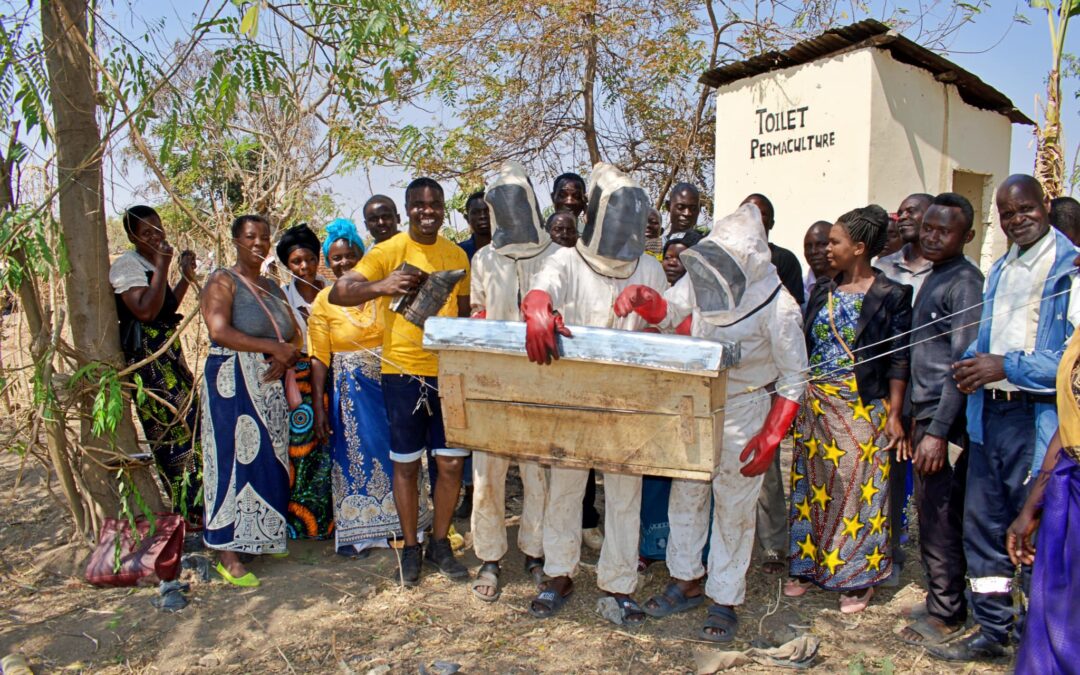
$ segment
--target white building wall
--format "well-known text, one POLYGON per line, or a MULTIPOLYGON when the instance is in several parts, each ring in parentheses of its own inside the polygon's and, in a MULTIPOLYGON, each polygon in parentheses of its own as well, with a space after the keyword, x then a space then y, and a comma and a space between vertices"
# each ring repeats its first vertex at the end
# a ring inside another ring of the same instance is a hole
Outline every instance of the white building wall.
POLYGON ((716 102, 717 117, 716 172, 714 217, 722 217, 734 210, 748 194, 759 192, 768 196, 775 206, 776 221, 770 240, 802 257, 804 233, 810 224, 818 220, 834 220, 845 211, 864 202, 869 182, 867 148, 871 138, 871 110, 869 92, 873 63, 870 52, 859 51, 757 76, 718 88, 716 102), (777 129, 768 120, 779 114, 785 127, 792 121, 794 129, 777 129), (773 151, 777 143, 785 144, 783 154, 773 151), (787 142, 792 141, 792 152, 787 152, 787 142), (795 151, 801 138, 801 150, 795 151))
MULTIPOLYGON (((741 80, 717 89, 715 218, 732 212, 746 195, 757 191, 770 197, 776 209, 776 224, 770 238, 775 243, 794 252, 802 262, 803 237, 808 226, 816 220, 834 220, 845 211, 874 202, 893 212, 908 193, 951 191, 955 171, 971 172, 960 177, 966 190, 978 182, 973 174, 985 177, 986 189, 978 191, 982 195, 981 215, 990 218, 992 189, 1008 172, 1011 125, 1005 116, 971 107, 960 99, 955 87, 937 82, 929 72, 897 62, 886 52, 868 48, 741 80)), ((1004 248, 999 230, 994 225, 985 263, 1004 248)), ((968 252, 973 259, 980 260, 981 233, 968 252)))
POLYGON ((908 194, 921 191, 933 194, 946 191, 959 191, 971 200, 976 211, 977 235, 965 252, 987 270, 992 260, 1004 252, 1005 244, 992 202, 994 188, 1008 175, 1012 125, 1005 116, 971 106, 962 100, 956 86, 939 82, 928 71, 895 61, 888 52, 872 49, 874 64, 871 108, 874 140, 870 147, 870 199, 893 212, 908 194))

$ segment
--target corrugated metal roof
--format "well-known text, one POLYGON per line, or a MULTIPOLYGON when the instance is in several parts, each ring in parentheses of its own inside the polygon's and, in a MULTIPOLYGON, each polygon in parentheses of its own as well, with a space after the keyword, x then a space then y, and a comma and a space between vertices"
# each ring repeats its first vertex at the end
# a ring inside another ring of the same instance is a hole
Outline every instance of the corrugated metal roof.
POLYGON ((958 65, 904 37, 884 24, 870 18, 847 26, 829 30, 817 37, 800 42, 786 50, 765 53, 740 62, 726 65, 704 73, 699 81, 714 88, 760 74, 803 64, 842 53, 870 47, 888 51, 897 61, 921 68, 933 74, 938 81, 955 85, 963 101, 975 107, 999 113, 1019 124, 1034 125, 1033 121, 1017 108, 1009 98, 958 65))

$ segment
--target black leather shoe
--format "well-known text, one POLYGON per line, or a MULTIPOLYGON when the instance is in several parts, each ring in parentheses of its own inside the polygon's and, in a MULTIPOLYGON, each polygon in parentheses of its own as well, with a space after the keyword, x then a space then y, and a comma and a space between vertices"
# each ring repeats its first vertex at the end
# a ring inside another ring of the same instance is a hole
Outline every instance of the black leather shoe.
POLYGON ((414 587, 418 585, 420 576, 420 570, 422 562, 421 558, 422 554, 420 544, 412 546, 406 546, 401 549, 401 580, 403 585, 407 587, 414 587))
POLYGON ((454 580, 463 580, 469 577, 468 570, 455 557, 448 539, 436 539, 432 538, 427 545, 424 561, 438 568, 443 575, 454 580))
POLYGON ((945 645, 925 646, 926 650, 932 657, 942 660, 957 662, 988 661, 1002 659, 1011 655, 1012 650, 1010 646, 993 640, 985 636, 979 631, 960 640, 945 645))

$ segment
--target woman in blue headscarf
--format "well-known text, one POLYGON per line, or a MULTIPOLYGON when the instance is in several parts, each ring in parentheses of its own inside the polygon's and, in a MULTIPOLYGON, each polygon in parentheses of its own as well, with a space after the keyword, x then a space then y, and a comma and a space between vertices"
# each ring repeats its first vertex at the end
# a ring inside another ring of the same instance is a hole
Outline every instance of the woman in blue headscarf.
MULTIPOLYGON (((392 491, 392 464, 390 460, 389 427, 380 381, 383 327, 377 305, 389 298, 374 300, 357 307, 344 307, 330 304, 328 287, 315 297, 308 321, 308 352, 311 356, 314 399, 319 403, 315 410, 315 427, 320 438, 329 438, 332 460, 332 497, 335 520, 336 551, 344 556, 366 557, 372 548, 386 547, 389 539, 400 539, 402 535, 392 491)), ((338 219, 328 225, 323 247, 326 262, 338 278, 357 264, 365 251, 352 221, 338 219)), ((431 523, 431 513, 423 499, 418 523, 421 531, 431 523)))

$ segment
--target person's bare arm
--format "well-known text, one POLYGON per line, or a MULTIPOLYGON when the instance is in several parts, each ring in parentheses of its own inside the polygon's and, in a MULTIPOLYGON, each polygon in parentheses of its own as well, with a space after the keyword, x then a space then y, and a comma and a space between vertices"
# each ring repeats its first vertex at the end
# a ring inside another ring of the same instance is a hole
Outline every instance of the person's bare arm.
POLYGON ((1040 525, 1045 491, 1054 469, 1060 458, 1062 447, 1059 430, 1051 439, 1039 473, 1025 503, 1017 517, 1009 527, 1006 534, 1006 546, 1011 562, 1015 565, 1032 565, 1036 553, 1035 544, 1035 535, 1040 525))
POLYGON ((210 277, 202 293, 200 307, 211 340, 220 346, 237 351, 262 353, 269 354, 273 365, 264 378, 268 381, 281 377, 285 370, 295 364, 299 356, 299 352, 293 344, 279 342, 275 339, 260 338, 248 335, 234 328, 231 321, 231 311, 233 298, 235 291, 235 283, 226 272, 217 272, 210 277))
POLYGON ((902 413, 907 384, 907 380, 889 379, 889 412, 887 417, 885 430, 889 440, 885 450, 894 449, 898 458, 902 460, 910 459, 910 444, 905 430, 902 423, 902 413))
POLYGON ((329 440, 330 430, 328 412, 324 404, 327 379, 329 369, 319 358, 311 357, 312 387, 312 401, 314 417, 314 430, 318 441, 323 444, 329 440))
POLYGON ((395 270, 382 280, 370 281, 361 274, 355 271, 349 271, 336 281, 329 292, 328 300, 331 304, 343 306, 358 306, 378 297, 385 296, 401 295, 410 291, 421 281, 421 274, 399 270, 395 270))
POLYGON ((128 310, 139 320, 145 322, 152 321, 160 311, 164 303, 165 291, 168 286, 168 271, 172 256, 172 249, 167 244, 163 244, 163 250, 158 252, 153 262, 155 269, 150 285, 132 288, 122 293, 121 298, 128 310))

